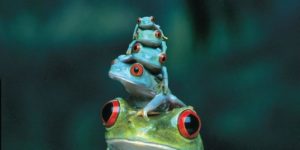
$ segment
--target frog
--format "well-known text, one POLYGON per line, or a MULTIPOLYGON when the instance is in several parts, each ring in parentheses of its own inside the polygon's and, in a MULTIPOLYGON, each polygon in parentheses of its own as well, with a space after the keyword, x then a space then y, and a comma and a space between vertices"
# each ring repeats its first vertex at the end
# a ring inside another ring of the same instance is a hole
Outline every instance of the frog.
POLYGON ((142 29, 143 30, 147 29, 158 30, 160 31, 164 40, 165 40, 169 39, 164 35, 162 30, 161 30, 159 25, 155 24, 155 17, 151 16, 146 16, 144 17, 138 17, 136 26, 135 27, 133 34, 133 39, 135 39, 138 29, 142 29))
POLYGON ((163 87, 163 92, 166 93, 168 89, 168 75, 166 66, 162 65, 166 62, 167 58, 167 56, 165 53, 161 52, 161 49, 159 48, 152 48, 143 46, 141 43, 138 42, 132 47, 131 54, 126 55, 121 57, 121 61, 125 62, 126 63, 135 61, 139 63, 143 64, 143 66, 153 74, 157 75, 157 76, 163 80, 162 89, 163 87))
POLYGON ((126 54, 131 54, 131 50, 136 43, 138 42, 146 46, 154 48, 160 47, 163 53, 166 53, 167 49, 167 47, 166 42, 162 36, 162 35, 161 31, 157 30, 147 30, 149 29, 143 30, 139 29, 135 32, 137 33, 133 41, 130 43, 126 52, 126 54))
POLYGON ((168 89, 167 93, 164 93, 162 87, 161 89, 162 80, 160 80, 145 69, 142 64, 138 63, 125 63, 119 59, 123 56, 121 54, 119 57, 113 60, 111 67, 109 71, 109 77, 120 82, 124 86, 126 90, 130 95, 134 105, 142 107, 137 113, 137 115, 142 115, 145 120, 149 120, 148 116, 148 112, 153 111, 162 106, 160 110, 157 113, 164 111, 168 111, 170 109, 177 107, 181 107, 186 106, 182 101, 172 94, 170 89, 168 89), (139 99, 143 99, 143 103, 139 103, 139 99))
POLYGON ((105 137, 107 145, 107 150, 141 150, 139 149, 148 150, 204 150, 204 149, 200 133, 201 123, 200 118, 192 106, 177 108, 159 115, 152 115, 150 121, 146 121, 140 117, 133 115, 137 110, 129 105, 126 100, 120 97, 118 97, 106 103, 102 108, 101 115, 103 124, 105 127, 105 137))

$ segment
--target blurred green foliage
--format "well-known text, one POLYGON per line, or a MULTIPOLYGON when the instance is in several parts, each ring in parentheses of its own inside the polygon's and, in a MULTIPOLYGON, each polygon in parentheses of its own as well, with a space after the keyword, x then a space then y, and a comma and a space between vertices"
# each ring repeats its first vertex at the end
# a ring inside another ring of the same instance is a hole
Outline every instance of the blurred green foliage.
POLYGON ((203 125, 201 132, 206 149, 252 149, 299 149, 300 71, 300 54, 299 50, 300 22, 299 2, 290 0, 283 1, 275 0, 246 0, 242 1, 232 0, 187 0, 141 1, 131 0, 127 1, 63 0, 42 1, 38 0, 7 0, 0 2, 0 43, 1 111, 1 149, 8 150, 28 149, 35 150, 68 149, 72 150, 93 149, 105 149, 104 128, 101 124, 99 116, 100 108, 105 102, 119 96, 126 97, 127 94, 121 84, 109 79, 107 73, 112 59, 125 52, 131 40, 136 18, 140 16, 152 15, 156 17, 158 23, 168 37, 168 68, 171 88, 174 94, 196 109, 201 116, 203 125))

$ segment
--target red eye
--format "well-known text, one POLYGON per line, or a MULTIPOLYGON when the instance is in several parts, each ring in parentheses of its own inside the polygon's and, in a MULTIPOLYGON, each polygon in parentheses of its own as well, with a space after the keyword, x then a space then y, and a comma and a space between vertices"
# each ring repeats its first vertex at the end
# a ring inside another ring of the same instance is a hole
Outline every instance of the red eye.
POLYGON ((167 55, 163 53, 164 54, 160 54, 159 58, 159 62, 162 64, 163 63, 167 60, 167 55))
POLYGON ((153 22, 155 22, 155 18, 152 16, 151 15, 150 20, 153 22))
POLYGON ((132 47, 132 51, 135 53, 138 53, 139 52, 141 48, 141 44, 139 43, 135 43, 136 44, 132 47))
POLYGON ((140 17, 137 19, 137 23, 140 24, 141 22, 141 18, 140 17))
POLYGON ((102 109, 102 113, 101 114, 102 120, 105 126, 106 127, 108 128, 114 125, 118 117, 120 110, 120 104, 118 100, 112 100, 107 103, 106 103, 102 109))
POLYGON ((155 37, 157 38, 161 38, 161 32, 157 30, 155 32, 155 37))
POLYGON ((130 73, 135 76, 141 76, 143 73, 143 69, 144 69, 142 65, 138 63, 136 63, 132 65, 130 69, 130 73))
POLYGON ((199 133, 201 125, 200 119, 196 112, 189 109, 187 109, 180 114, 178 118, 178 129, 181 135, 186 138, 191 139, 197 137, 199 133))

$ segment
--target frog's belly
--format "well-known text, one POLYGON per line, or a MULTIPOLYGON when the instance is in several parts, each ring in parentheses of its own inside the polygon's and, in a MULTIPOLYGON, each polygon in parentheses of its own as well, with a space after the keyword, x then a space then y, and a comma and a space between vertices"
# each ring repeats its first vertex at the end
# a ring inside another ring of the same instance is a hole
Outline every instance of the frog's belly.
POLYGON ((108 140, 107 142, 108 146, 108 150, 177 150, 173 148, 172 148, 162 145, 160 145, 152 143, 148 143, 137 141, 133 141, 121 139, 115 139, 113 140, 108 140))

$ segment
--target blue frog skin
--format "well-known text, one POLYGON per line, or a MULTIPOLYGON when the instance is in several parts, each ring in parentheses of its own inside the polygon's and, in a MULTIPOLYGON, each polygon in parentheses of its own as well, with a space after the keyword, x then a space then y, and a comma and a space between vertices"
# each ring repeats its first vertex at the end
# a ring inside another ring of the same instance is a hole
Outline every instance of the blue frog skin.
POLYGON ((166 93, 169 87, 168 86, 168 75, 166 66, 163 65, 165 62, 167 58, 167 55, 160 50, 159 48, 155 48, 145 47, 140 43, 136 43, 133 47, 130 53, 132 54, 130 54, 121 56, 120 58, 123 62, 127 63, 135 61, 142 64, 146 69, 150 72, 163 80, 162 86, 164 94, 165 93, 166 93))
POLYGON ((164 53, 166 53, 167 49, 167 46, 165 40, 163 39, 161 31, 157 30, 147 30, 149 29, 144 30, 138 29, 136 33, 136 35, 133 41, 130 43, 128 48, 126 54, 130 54, 131 50, 135 43, 139 42, 140 43, 144 46, 155 48, 159 47, 162 51, 164 53))
POLYGON ((127 101, 121 98, 116 98, 108 102, 103 107, 101 115, 103 123, 106 128, 105 137, 108 146, 107 150, 203 150, 203 146, 201 138, 199 134, 201 126, 201 122, 199 117, 192 107, 188 106, 180 108, 176 108, 167 112, 163 112, 159 115, 152 115, 148 117, 152 118, 148 121, 145 120, 141 117, 136 117, 134 114, 137 110, 133 107, 127 103, 127 101))
POLYGON ((133 39, 135 39, 138 29, 144 30, 148 29, 149 30, 159 30, 161 33, 164 40, 165 40, 169 39, 164 35, 162 30, 161 30, 159 25, 155 24, 155 18, 152 16, 147 16, 143 17, 139 17, 137 20, 137 23, 134 30, 133 35, 133 39))
POLYGON ((120 60, 120 56, 114 60, 109 72, 109 76, 113 79, 118 81, 122 83, 126 90, 131 96, 138 97, 144 97, 148 102, 143 108, 143 109, 138 112, 137 115, 142 115, 148 121, 148 112, 155 110, 157 108, 163 104, 167 104, 167 107, 163 109, 166 111, 170 108, 175 107, 182 107, 186 105, 174 95, 173 95, 169 89, 165 94, 161 87, 162 81, 157 78, 150 73, 145 69, 144 69, 143 65, 139 63, 135 63, 131 64, 125 63, 120 60))

